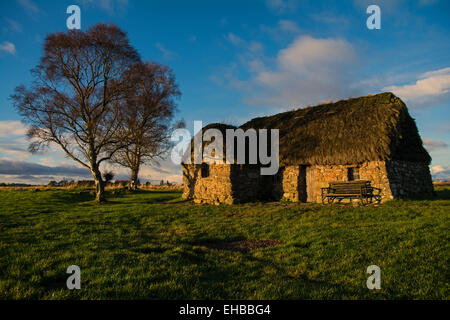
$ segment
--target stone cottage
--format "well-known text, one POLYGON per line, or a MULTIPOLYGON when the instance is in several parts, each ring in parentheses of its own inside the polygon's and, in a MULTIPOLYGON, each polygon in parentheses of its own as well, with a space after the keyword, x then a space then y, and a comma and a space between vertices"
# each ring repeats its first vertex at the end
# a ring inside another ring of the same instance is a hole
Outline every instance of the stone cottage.
MULTIPOLYGON (((431 158, 424 148, 414 120, 409 114, 406 105, 397 97, 391 93, 382 93, 377 95, 355 98, 286 112, 270 116, 253 119, 239 127, 244 130, 251 129, 279 129, 279 172, 272 176, 264 176, 260 174, 260 165, 225 164, 183 164, 184 199, 193 199, 196 203, 225 204, 283 199, 295 202, 321 202, 321 187, 327 187, 330 181, 370 180, 373 186, 382 189, 382 201, 402 197, 433 194, 433 187, 429 167, 431 158)), ((221 124, 212 124, 203 129, 216 128, 222 131, 233 126, 221 124)))

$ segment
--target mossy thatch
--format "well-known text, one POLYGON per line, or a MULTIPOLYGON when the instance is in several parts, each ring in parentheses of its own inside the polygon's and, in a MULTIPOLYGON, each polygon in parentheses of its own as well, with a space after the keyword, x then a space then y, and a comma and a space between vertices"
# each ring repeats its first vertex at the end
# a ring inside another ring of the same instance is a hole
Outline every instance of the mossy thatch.
MULTIPOLYGON (((378 160, 400 160, 430 164, 431 159, 428 153, 424 148, 414 120, 410 115, 405 104, 393 94, 389 92, 375 95, 356 98, 281 113, 271 116, 255 118, 239 127, 244 130, 251 129, 279 129, 279 159, 281 165, 308 165, 319 164, 324 165, 355 164, 378 160)), ((218 129, 222 132, 224 140, 224 157, 225 155, 225 129, 237 129, 233 125, 216 123, 205 126, 202 130, 202 134, 208 129, 213 128, 218 129)), ((203 142, 203 148, 211 142, 203 142)), ((245 150, 248 151, 248 142, 245 150)), ((193 140, 191 146, 193 152, 193 140)))
MULTIPOLYGON (((236 129, 238 128, 232 125, 220 123, 213 123, 205 126, 195 135, 197 136, 201 135, 202 137, 208 129, 217 129, 222 133, 223 141, 223 156, 222 160, 225 161, 226 151, 226 130, 229 129, 236 129)), ((187 149, 186 153, 183 156, 183 161, 185 164, 187 160, 190 156, 190 161, 194 161, 194 148, 195 150, 194 142, 194 138, 192 138, 190 142, 190 155, 187 149)), ((199 150, 200 154, 202 154, 202 153, 206 147, 208 145, 214 141, 213 137, 212 141, 208 141, 202 140, 201 150, 199 150)))
POLYGON ((388 92, 375 95, 349 99, 331 103, 253 119, 241 126, 245 130, 250 128, 259 129, 280 129, 280 163, 285 165, 292 164, 354 164, 377 160, 403 160, 430 164, 431 158, 424 148, 414 120, 409 114, 406 105, 392 93, 388 92))

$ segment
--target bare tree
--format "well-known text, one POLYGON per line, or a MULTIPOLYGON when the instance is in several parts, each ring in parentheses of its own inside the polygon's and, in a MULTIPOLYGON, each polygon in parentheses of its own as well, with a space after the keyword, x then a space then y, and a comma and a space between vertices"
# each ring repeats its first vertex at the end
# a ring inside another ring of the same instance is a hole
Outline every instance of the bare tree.
POLYGON ((136 190, 138 186, 138 178, 140 166, 145 163, 158 164, 157 160, 161 158, 168 150, 170 146, 170 132, 173 127, 181 126, 181 123, 171 124, 176 107, 175 99, 179 97, 180 93, 173 74, 169 68, 154 62, 137 63, 127 74, 127 81, 132 85, 127 95, 127 107, 125 111, 121 129, 123 133, 129 140, 126 147, 116 152, 111 161, 130 169, 131 173, 129 187, 136 190))
POLYGON ((101 163, 110 159, 128 140, 122 136, 123 131, 119 130, 123 108, 126 107, 125 100, 128 84, 124 76, 131 66, 141 61, 138 54, 130 45, 126 34, 114 25, 97 24, 86 31, 75 30, 51 34, 46 37, 43 55, 38 65, 32 70, 33 82, 29 89, 22 85, 16 88, 14 93, 11 97, 16 108, 22 116, 24 121, 31 126, 27 134, 32 141, 28 149, 33 153, 48 146, 52 143, 59 145, 70 158, 90 170, 94 178, 96 187, 96 200, 100 202, 104 201, 104 183, 100 169, 101 163))

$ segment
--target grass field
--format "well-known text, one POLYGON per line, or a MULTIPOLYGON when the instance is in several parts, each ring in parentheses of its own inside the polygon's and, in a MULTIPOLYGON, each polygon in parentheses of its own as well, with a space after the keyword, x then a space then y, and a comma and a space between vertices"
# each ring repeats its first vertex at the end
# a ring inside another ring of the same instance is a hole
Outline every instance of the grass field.
POLYGON ((0 299, 305 299, 449 299, 449 243, 450 187, 438 187, 438 198, 431 200, 397 200, 376 207, 326 206, 315 204, 260 203, 229 206, 203 206, 181 201, 179 191, 141 191, 137 193, 109 194, 109 203, 102 205, 95 204, 90 189, 45 189, 41 191, 0 189, 0 299), (214 249, 210 244, 244 239, 263 239, 282 240, 278 246, 244 252, 214 249), (81 268, 82 290, 69 290, 65 288, 68 265, 77 265, 81 268), (374 264, 381 268, 381 290, 367 290, 367 267, 374 264))

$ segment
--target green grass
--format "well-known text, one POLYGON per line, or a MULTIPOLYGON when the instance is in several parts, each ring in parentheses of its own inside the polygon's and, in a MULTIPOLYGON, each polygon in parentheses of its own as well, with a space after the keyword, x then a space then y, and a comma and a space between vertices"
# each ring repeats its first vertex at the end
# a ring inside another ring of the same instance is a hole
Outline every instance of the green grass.
POLYGON ((304 299, 449 299, 449 233, 450 189, 440 188, 436 199, 391 201, 378 207, 325 206, 317 204, 260 203, 229 206, 203 206, 181 201, 180 193, 171 191, 142 191, 132 194, 109 194, 109 203, 97 206, 90 191, 86 189, 64 190, 53 189, 38 191, 0 189, 0 298, 7 299, 304 299), (208 242, 240 239, 272 239, 284 241, 278 246, 244 253, 211 249, 201 245, 208 242), (69 265, 77 265, 81 268, 82 290, 65 290, 66 270, 69 265), (366 268, 373 263, 381 268, 382 290, 368 290, 366 268))

